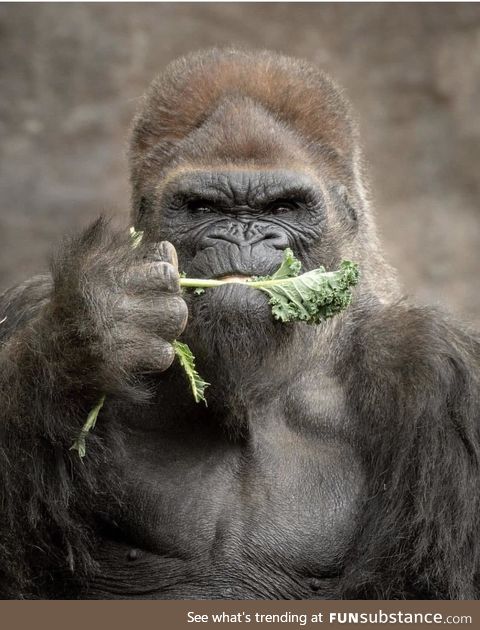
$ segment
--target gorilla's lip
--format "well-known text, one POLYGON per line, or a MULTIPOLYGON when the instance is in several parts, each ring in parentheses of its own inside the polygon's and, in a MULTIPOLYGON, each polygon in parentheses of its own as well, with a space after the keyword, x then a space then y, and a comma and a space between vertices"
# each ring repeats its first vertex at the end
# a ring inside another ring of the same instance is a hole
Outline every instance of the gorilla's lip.
POLYGON ((227 275, 219 276, 218 275, 216 279, 224 281, 226 281, 234 283, 245 283, 252 278, 251 277, 251 276, 234 274, 229 274, 227 275))

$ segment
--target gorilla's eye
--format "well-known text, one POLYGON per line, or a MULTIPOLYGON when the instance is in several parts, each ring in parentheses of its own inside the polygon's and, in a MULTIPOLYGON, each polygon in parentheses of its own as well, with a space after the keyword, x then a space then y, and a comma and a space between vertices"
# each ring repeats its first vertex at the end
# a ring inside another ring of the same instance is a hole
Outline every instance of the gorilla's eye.
POLYGON ((197 199, 190 199, 186 204, 187 211, 197 214, 202 214, 211 213, 216 211, 215 206, 211 202, 204 199, 199 198, 197 199))
POLYGON ((299 201, 293 200, 284 200, 280 199, 275 201, 271 203, 266 207, 266 211, 271 214, 281 214, 294 211, 299 209, 300 205, 299 201))

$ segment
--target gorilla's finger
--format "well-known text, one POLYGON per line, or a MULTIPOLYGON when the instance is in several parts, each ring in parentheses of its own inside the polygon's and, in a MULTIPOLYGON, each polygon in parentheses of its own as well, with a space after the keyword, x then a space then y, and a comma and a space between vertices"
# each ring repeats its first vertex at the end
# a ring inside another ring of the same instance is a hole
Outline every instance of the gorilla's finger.
POLYGON ((172 295, 159 298, 153 298, 149 299, 145 297, 128 299, 122 305, 122 312, 119 314, 123 323, 139 328, 144 331, 150 331, 155 332, 161 337, 169 341, 176 339, 183 331, 186 325, 188 317, 188 308, 185 302, 180 295, 172 295))
POLYGON ((144 259, 152 261, 158 261, 170 263, 178 272, 178 260, 175 248, 169 241, 162 241, 160 242, 150 243, 146 243, 143 254, 144 259))
POLYGON ((117 341, 115 356, 115 363, 128 371, 147 372, 157 371, 160 372, 169 368, 173 361, 175 356, 175 352, 173 346, 166 340, 158 336, 150 334, 139 328, 136 330, 129 325, 119 323, 115 328, 114 335, 117 341))
POLYGON ((171 365, 175 358, 175 351, 172 345, 163 339, 156 337, 150 337, 147 348, 146 346, 143 353, 137 355, 137 362, 133 365, 133 370, 140 373, 161 372, 167 370, 171 365))
POLYGON ((168 341, 172 341, 179 337, 185 328, 188 318, 188 308, 185 301, 179 296, 172 296, 153 305, 152 312, 153 315, 157 314, 159 325, 158 329, 162 337, 168 341))
POLYGON ((178 272, 178 259, 175 247, 171 243, 167 241, 163 241, 161 244, 163 253, 165 257, 167 262, 169 262, 178 272))
POLYGON ((153 292, 161 292, 180 293, 179 275, 177 269, 171 264, 167 262, 151 261, 133 267, 125 274, 124 281, 126 289, 131 292, 143 294, 153 292))

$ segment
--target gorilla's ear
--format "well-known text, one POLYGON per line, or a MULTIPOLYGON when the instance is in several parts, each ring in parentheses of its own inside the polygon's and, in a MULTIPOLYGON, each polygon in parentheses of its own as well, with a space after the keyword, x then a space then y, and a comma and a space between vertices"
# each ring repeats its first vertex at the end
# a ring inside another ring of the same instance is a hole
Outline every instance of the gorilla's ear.
POLYGON ((356 225, 358 218, 358 214, 351 196, 347 188, 344 184, 335 184, 329 190, 335 209, 338 213, 340 218, 346 220, 350 223, 356 225))

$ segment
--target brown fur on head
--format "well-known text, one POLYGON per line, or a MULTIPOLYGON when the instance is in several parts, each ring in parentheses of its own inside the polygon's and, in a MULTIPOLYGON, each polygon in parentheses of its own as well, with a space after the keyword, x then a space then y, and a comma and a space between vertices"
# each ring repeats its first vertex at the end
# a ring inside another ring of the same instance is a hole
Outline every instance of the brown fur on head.
MULTIPOLYGON (((347 169, 353 167, 357 131, 350 112, 350 106, 339 90, 328 77, 305 62, 265 51, 259 52, 214 49, 180 58, 169 65, 163 75, 154 80, 144 97, 143 105, 134 121, 130 153, 133 184, 140 187, 146 172, 145 166, 152 161, 155 165, 164 167, 172 155, 172 149, 214 119, 217 127, 213 141, 227 140, 228 144, 221 143, 225 154, 220 157, 236 163, 240 160, 264 163, 266 156, 271 163, 273 156, 268 141, 273 139, 276 147, 281 136, 274 131, 297 135, 297 140, 314 155, 338 161, 347 169), (267 129, 272 123, 279 127, 275 131, 267 129), (266 146, 259 142, 259 134, 266 140, 266 146)), ((205 146, 204 153, 197 152, 198 163, 219 155, 205 146)))
MULTIPOLYGON (((142 105, 134 120, 130 149, 131 176, 133 192, 133 219, 137 217, 144 199, 155 196, 164 183, 179 172, 192 169, 245 168, 255 169, 285 167, 317 175, 323 187, 343 186, 358 215, 359 230, 355 243, 347 246, 343 256, 357 260, 362 266, 364 280, 383 301, 398 293, 392 271, 386 264, 377 241, 376 232, 366 193, 357 127, 348 102, 342 92, 328 76, 307 62, 266 51, 254 52, 231 49, 214 49, 192 54, 172 62, 161 76, 154 80, 143 98, 142 105)), ((337 230, 340 236, 342 228, 339 223, 337 230)))

